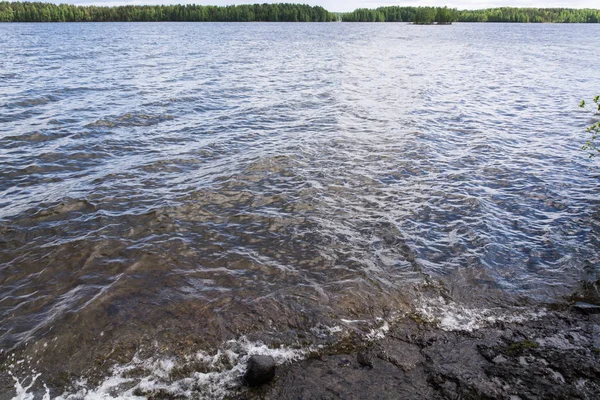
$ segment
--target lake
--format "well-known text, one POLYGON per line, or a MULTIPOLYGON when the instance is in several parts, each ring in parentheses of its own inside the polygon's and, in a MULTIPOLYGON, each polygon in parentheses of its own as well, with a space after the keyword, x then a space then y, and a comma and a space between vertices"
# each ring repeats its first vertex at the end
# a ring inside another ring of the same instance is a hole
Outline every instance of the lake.
POLYGON ((247 354, 271 352, 280 362, 302 358, 314 347, 332 345, 350 331, 379 336, 393 317, 407 312, 448 323, 477 324, 489 318, 522 318, 577 291, 582 281, 599 280, 600 205, 597 162, 580 149, 588 138, 584 128, 593 122, 592 114, 578 108, 579 101, 600 94, 597 64, 599 25, 457 24, 450 26, 418 26, 403 24, 153 23, 66 23, 58 24, 0 24, 0 363, 0 398, 52 395, 73 399, 109 394, 127 397, 158 388, 168 393, 220 398, 235 390, 247 354))

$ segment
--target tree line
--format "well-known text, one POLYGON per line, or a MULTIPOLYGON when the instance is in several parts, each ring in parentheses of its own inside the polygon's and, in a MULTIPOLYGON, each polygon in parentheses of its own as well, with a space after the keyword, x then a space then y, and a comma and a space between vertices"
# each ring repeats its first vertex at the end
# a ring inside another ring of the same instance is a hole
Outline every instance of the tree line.
POLYGON ((600 10, 592 9, 541 8, 517 8, 507 7, 478 10, 458 10, 445 7, 405 7, 395 6, 372 9, 361 8, 349 13, 334 14, 321 7, 296 4, 262 4, 227 6, 172 5, 103 7, 99 6, 82 6, 36 2, 14 2, 0 1, 0 22, 83 22, 90 21, 103 22, 116 21, 200 21, 239 22, 265 21, 272 22, 325 22, 341 20, 348 22, 410 22, 418 24, 449 24, 453 22, 503 22, 576 23, 600 23, 600 10))
POLYGON ((450 9, 446 7, 406 7, 393 6, 389 7, 382 7, 375 9, 369 9, 363 8, 342 15, 342 21, 349 22, 412 22, 418 24, 431 24, 435 23, 444 24, 449 24, 457 20, 458 12, 456 9, 450 9))
POLYGON ((577 9, 555 8, 519 8, 503 7, 490 9, 469 11, 465 10, 459 12, 458 21, 463 22, 500 22, 523 23, 600 23, 600 10, 596 9, 577 9))
POLYGON ((0 5, 0 21, 7 22, 113 22, 148 21, 243 22, 326 22, 337 20, 337 16, 321 7, 296 4, 262 4, 227 6, 171 5, 141 6, 118 6, 114 7, 94 6, 82 6, 36 2, 8 2, 2 1, 0 5))
POLYGON ((431 24, 435 23, 444 24, 455 22, 508 22, 531 23, 600 23, 600 10, 594 9, 538 8, 517 8, 507 7, 477 10, 458 10, 445 7, 406 7, 392 6, 373 9, 358 9, 353 12, 342 15, 342 20, 350 22, 411 22, 419 24, 431 24))

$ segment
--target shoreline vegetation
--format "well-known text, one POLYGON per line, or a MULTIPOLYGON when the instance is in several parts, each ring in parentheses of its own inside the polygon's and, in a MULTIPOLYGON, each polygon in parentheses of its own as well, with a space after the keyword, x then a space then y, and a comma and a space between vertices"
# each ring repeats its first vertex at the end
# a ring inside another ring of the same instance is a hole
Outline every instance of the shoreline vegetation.
POLYGON ((126 6, 84 6, 35 2, 11 2, 1 1, 0 6, 0 22, 150 22, 154 21, 221 22, 404 22, 426 25, 434 24, 447 25, 456 22, 500 22, 523 23, 600 23, 600 9, 539 8, 517 8, 507 7, 477 10, 460 10, 443 7, 405 7, 395 6, 372 9, 360 9, 347 13, 332 13, 322 7, 288 3, 272 4, 254 4, 230 6, 170 5, 126 6))

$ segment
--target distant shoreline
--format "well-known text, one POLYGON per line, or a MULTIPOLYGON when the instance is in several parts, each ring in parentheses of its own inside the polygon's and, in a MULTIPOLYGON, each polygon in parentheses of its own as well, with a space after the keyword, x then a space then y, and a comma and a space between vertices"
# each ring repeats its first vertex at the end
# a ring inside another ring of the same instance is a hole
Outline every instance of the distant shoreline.
POLYGON ((460 10, 443 7, 405 7, 395 6, 372 9, 359 9, 347 13, 331 12, 322 7, 288 3, 272 4, 255 4, 228 6, 173 5, 92 6, 31 2, 0 2, 0 22, 406 22, 425 25, 437 24, 446 25, 456 22, 499 23, 600 23, 600 9, 542 8, 515 8, 509 7, 475 10, 460 10))

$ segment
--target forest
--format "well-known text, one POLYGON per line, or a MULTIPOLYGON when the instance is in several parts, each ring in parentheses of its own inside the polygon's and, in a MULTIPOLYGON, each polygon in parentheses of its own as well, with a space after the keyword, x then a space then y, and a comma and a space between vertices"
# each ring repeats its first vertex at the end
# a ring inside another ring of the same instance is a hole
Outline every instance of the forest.
POLYGON ((373 9, 359 9, 353 12, 342 15, 342 20, 349 22, 413 22, 419 24, 431 24, 435 23, 446 24, 453 22, 504 22, 527 23, 600 23, 600 10, 593 9, 537 8, 513 8, 509 7, 475 10, 460 10, 437 7, 406 7, 392 6, 373 9))
POLYGON ((457 20, 458 10, 438 7, 404 7, 392 6, 390 7, 382 7, 375 9, 358 9, 353 12, 342 15, 342 21, 349 22, 413 22, 417 24, 431 24, 435 23, 444 24, 449 24, 457 20))
POLYGON ((79 22, 142 21, 253 22, 327 22, 341 20, 347 22, 412 22, 416 24, 450 24, 454 22, 504 22, 527 23, 600 23, 600 10, 592 9, 540 8, 514 8, 508 7, 478 10, 458 10, 445 7, 403 7, 395 6, 372 9, 358 9, 352 12, 339 14, 332 13, 321 7, 296 4, 261 4, 228 6, 170 5, 101 7, 97 6, 81 6, 35 2, 11 2, 1 1, 0 6, 0 22, 79 22))
POLYGON ((502 22, 525 23, 600 23, 600 10, 596 9, 581 9, 547 8, 543 9, 537 8, 516 8, 504 7, 490 9, 469 11, 467 10, 459 11, 457 21, 462 22, 502 22))
POLYGON ((129 6, 103 7, 95 6, 81 6, 35 2, 0 2, 0 21, 5 22, 115 22, 148 21, 243 22, 325 22, 337 20, 337 16, 321 7, 312 7, 307 5, 291 4, 261 4, 230 6, 221 7, 215 6, 183 5, 129 6))

